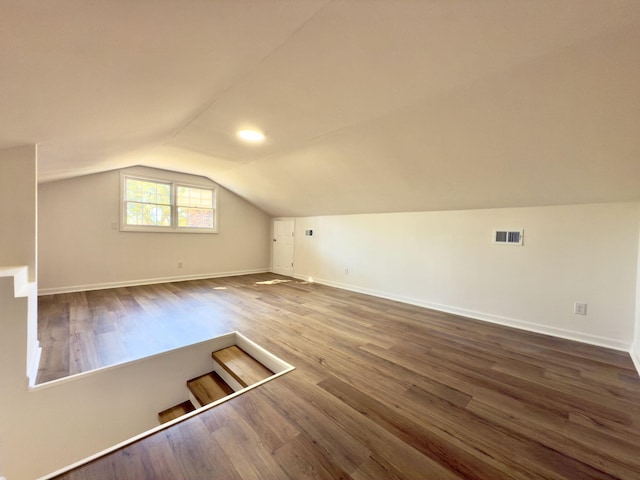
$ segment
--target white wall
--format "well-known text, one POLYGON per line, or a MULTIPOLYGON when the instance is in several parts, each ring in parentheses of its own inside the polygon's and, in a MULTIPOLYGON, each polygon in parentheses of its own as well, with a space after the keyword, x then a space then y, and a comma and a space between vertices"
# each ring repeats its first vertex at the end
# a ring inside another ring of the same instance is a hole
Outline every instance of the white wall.
MULTIPOLYGON (((38 208, 39 288, 41 293, 87 289, 164 280, 181 279, 255 272, 268 270, 270 259, 270 219, 265 213, 236 195, 219 186, 218 195, 218 212, 219 234, 121 232, 111 227, 119 223, 120 176, 119 170, 38 185, 38 208), (178 268, 178 262, 182 262, 182 268, 178 268)), ((139 167, 135 171, 153 175, 159 171, 139 167)), ((188 180, 190 176, 178 176, 188 180)))
POLYGON ((313 277, 315 281, 474 317, 629 351, 634 333, 640 203, 573 206, 339 216, 297 218, 296 222, 295 275, 302 278, 313 277), (491 244, 492 229, 505 227, 525 228, 524 247, 491 244), (588 303, 588 316, 573 315, 573 302, 588 303), (304 236, 305 229, 313 229, 313 236, 304 236))
POLYGON ((0 220, 2 221, 0 229, 0 266, 23 265, 29 266, 29 281, 35 281, 36 275, 36 192, 35 187, 36 147, 32 145, 0 151, 0 220))
MULTIPOLYGON (((37 150, 35 145, 0 150, 0 268, 15 266, 27 266, 24 289, 35 289, 37 269, 36 240, 37 236, 36 209, 36 178, 37 150)), ((35 381, 41 351, 37 338, 37 312, 33 308, 26 322, 28 334, 25 344, 27 351, 18 371, 24 377, 27 373, 35 381)), ((4 317, 0 308, 0 323, 4 317)), ((30 302, 35 305, 36 298, 31 298, 30 302)))
MULTIPOLYGON (((9 462, 13 461, 14 453, 12 446, 14 441, 12 428, 8 424, 16 413, 12 409, 16 392, 26 391, 27 385, 25 370, 27 356, 26 339, 27 333, 26 324, 28 299, 24 298, 13 298, 13 277, 0 276, 0 400, 0 408, 5 412, 0 418, 0 475, 4 475, 10 478, 11 466, 9 462)), ((23 430, 30 430, 27 425, 23 425, 23 430)))
POLYGON ((637 268, 636 291, 636 299, 635 322, 635 332, 633 345, 631 351, 631 356, 640 375, 640 242, 639 240, 638 249, 638 261, 637 268))
POLYGON ((34 358, 37 347, 37 324, 35 315, 27 316, 28 306, 34 306, 35 290, 32 282, 35 278, 36 264, 36 146, 27 146, 0 151, 0 369, 0 411, 4 412, 0 417, 0 475, 7 475, 10 470, 6 464, 12 460, 12 454, 7 447, 13 439, 5 424, 13 415, 12 391, 17 387, 25 391, 28 383, 27 374, 28 366, 26 360, 34 358), (18 285, 14 284, 14 273, 19 280, 18 285), (15 266, 20 268, 2 268, 15 266), (20 294, 20 298, 13 297, 20 294))

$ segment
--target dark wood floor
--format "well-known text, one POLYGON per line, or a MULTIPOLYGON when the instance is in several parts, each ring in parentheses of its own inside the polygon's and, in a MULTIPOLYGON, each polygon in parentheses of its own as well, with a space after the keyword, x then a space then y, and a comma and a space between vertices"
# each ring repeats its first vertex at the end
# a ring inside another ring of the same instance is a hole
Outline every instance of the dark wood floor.
POLYGON ((640 381, 627 354, 488 324, 385 300, 298 281, 268 285, 256 283, 282 276, 260 275, 40 297, 40 337, 44 351, 40 381, 146 355, 236 329, 297 367, 295 371, 201 414, 58 478, 73 479, 303 479, 307 478, 400 479, 640 479, 640 381))

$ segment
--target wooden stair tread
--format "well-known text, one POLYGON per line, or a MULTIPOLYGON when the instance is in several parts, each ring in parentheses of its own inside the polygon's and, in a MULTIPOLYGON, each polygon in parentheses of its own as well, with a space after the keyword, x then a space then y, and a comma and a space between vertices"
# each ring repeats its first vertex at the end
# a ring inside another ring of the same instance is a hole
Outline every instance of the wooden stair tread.
POLYGON ((216 361, 234 378, 244 387, 249 386, 273 375, 273 372, 252 357, 239 347, 234 345, 217 351, 212 353, 212 358, 216 361))
POLYGON ((165 423, 180 417, 185 414, 193 411, 196 409, 190 400, 188 400, 179 404, 162 411, 158 415, 160 423, 165 423))
POLYGON ((202 406, 206 405, 222 398, 234 392, 232 388, 214 371, 188 381, 187 382, 187 386, 188 388, 202 406))

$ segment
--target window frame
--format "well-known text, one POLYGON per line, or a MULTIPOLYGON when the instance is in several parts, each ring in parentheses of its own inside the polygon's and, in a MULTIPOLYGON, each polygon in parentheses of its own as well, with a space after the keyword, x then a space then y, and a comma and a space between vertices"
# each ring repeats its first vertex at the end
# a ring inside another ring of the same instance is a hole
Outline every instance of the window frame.
POLYGON ((121 172, 120 177, 120 231, 125 232, 172 233, 218 233, 218 188, 214 185, 189 181, 183 181, 173 178, 141 174, 133 172, 121 172), (127 192, 126 187, 126 183, 128 179, 157 183, 170 185, 170 208, 171 220, 169 226, 142 225, 130 225, 126 223, 127 214, 126 210, 127 200, 126 196, 127 192), (178 217, 177 191, 178 187, 194 188, 204 190, 212 191, 213 228, 192 227, 178 226, 178 217))

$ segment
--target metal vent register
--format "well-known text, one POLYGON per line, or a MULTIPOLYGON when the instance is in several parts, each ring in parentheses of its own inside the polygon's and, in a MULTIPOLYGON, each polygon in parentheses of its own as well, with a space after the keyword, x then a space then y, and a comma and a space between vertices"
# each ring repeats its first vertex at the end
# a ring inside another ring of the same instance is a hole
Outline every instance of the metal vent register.
POLYGON ((524 229, 498 229, 494 230, 492 243, 496 244, 513 245, 523 245, 524 229))

